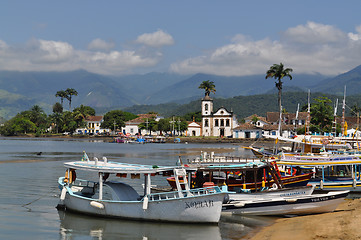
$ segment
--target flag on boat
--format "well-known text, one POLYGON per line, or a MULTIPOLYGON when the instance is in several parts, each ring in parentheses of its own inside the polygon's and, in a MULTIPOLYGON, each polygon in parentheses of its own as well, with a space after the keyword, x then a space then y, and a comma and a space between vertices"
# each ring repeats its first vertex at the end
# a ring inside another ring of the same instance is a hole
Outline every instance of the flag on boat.
POLYGON ((89 161, 89 159, 85 151, 83 152, 83 156, 81 160, 82 161, 89 161))

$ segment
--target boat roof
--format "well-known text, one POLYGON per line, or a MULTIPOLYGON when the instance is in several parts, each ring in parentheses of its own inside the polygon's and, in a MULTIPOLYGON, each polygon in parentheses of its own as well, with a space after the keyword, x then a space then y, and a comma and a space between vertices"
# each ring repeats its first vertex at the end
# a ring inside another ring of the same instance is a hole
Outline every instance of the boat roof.
MULTIPOLYGON (((97 172, 114 173, 137 173, 148 174, 172 171, 175 169, 183 168, 180 166, 168 166, 146 165, 139 164, 123 163, 118 162, 86 161, 76 161, 72 162, 67 162, 63 165, 68 168, 80 170, 97 172)), ((196 169, 185 168, 188 170, 192 170, 195 171, 196 169)))
POLYGON ((198 165, 198 168, 202 170, 229 170, 238 169, 236 170, 259 168, 267 165, 267 163, 263 162, 249 162, 251 163, 237 164, 228 164, 222 165, 224 164, 205 165, 198 165))
POLYGON ((290 160, 286 161, 277 161, 277 164, 280 165, 289 165, 296 166, 294 165, 301 166, 327 166, 344 165, 348 165, 361 164, 361 160, 337 160, 333 161, 321 160, 308 160, 304 161, 300 160, 293 160, 295 161, 290 160))

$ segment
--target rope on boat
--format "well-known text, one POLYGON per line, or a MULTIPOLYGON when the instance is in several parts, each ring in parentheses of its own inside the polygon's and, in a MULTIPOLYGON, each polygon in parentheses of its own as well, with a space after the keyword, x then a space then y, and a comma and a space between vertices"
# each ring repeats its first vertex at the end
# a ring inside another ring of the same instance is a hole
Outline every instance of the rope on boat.
MULTIPOLYGON (((25 204, 21 205, 21 207, 23 207, 29 210, 30 212, 31 210, 32 209, 26 206, 28 206, 32 204, 45 197, 49 196, 49 193, 47 193, 41 196, 36 199, 33 200, 25 204)), ((58 189, 54 189, 54 190, 50 192, 50 194, 55 193, 53 192, 58 191, 58 189)))

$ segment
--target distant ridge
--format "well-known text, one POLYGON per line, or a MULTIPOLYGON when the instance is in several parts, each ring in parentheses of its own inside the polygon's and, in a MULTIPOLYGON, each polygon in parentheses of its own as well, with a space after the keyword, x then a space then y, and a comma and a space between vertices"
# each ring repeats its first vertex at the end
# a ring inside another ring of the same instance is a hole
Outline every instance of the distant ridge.
MULTIPOLYGON (((198 100, 204 95, 203 89, 197 89, 201 82, 207 80, 214 81, 216 88, 215 98, 232 102, 232 99, 242 98, 248 96, 257 96, 254 101, 269 101, 268 97, 260 97, 264 95, 276 95, 275 79, 265 79, 265 75, 257 75, 237 77, 229 77, 205 74, 200 73, 189 76, 165 73, 153 73, 122 76, 109 76, 91 73, 83 70, 65 72, 32 72, 0 71, 0 117, 8 119, 21 111, 27 110, 36 103, 48 113, 51 113, 53 104, 61 100, 55 97, 55 92, 69 88, 77 89, 79 95, 73 98, 73 108, 81 104, 90 106, 96 109, 97 114, 103 114, 107 111, 114 109, 140 109, 138 108, 149 109, 149 105, 166 107, 170 104, 183 113, 182 105, 198 100)), ((313 92, 321 92, 332 95, 342 95, 344 86, 347 85, 347 96, 361 94, 361 65, 349 71, 331 78, 318 74, 311 75, 294 73, 292 80, 284 79, 283 94, 289 91, 296 92, 301 92, 309 89, 313 92)), ((257 112, 257 104, 251 108, 257 112)), ((63 108, 68 109, 66 100, 63 108)), ((237 110, 237 105, 232 107, 237 110)), ((173 110, 173 114, 179 114, 173 110)))

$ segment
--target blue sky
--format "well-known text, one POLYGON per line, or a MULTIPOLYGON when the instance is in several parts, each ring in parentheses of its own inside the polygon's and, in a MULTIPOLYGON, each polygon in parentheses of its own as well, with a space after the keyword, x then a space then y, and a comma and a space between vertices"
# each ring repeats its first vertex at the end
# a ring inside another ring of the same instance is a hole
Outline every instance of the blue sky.
POLYGON ((136 0, 130 1, 111 0, 105 1, 47 1, 8 0, 0 2, 0 70, 41 71, 64 71, 83 69, 96 73, 118 75, 154 72, 170 72, 185 74, 205 73, 232 76, 239 76, 265 73, 272 64, 282 62, 287 67, 292 67, 295 73, 319 73, 327 75, 335 75, 348 71, 361 64, 361 0, 338 1, 332 0, 276 1, 263 0, 247 1, 215 1, 211 0, 185 1, 136 0))

